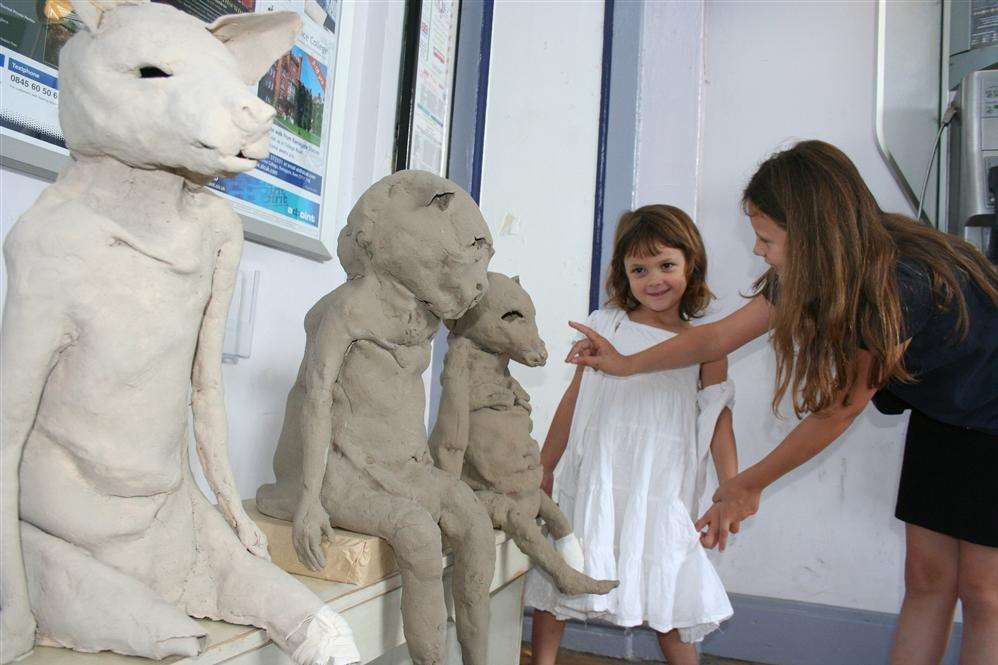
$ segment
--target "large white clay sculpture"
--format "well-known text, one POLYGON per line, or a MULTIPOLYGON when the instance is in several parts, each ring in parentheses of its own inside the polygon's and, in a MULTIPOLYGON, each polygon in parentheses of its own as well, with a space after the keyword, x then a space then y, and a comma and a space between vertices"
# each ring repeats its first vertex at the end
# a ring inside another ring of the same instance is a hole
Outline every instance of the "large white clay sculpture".
POLYGON ((293 539, 300 561, 315 570, 324 566, 323 534, 331 535, 331 525, 384 538, 393 548, 401 571, 403 627, 411 658, 417 665, 437 665, 444 662, 447 615, 442 579, 442 535, 455 551, 453 587, 456 627, 465 665, 486 665, 489 592, 496 554, 490 517, 465 483, 433 466, 424 423, 425 396, 422 376, 430 361, 430 342, 442 318, 459 318, 481 298, 487 286, 486 270, 493 251, 490 233, 474 201, 457 184, 423 171, 400 171, 377 182, 357 201, 339 238, 338 255, 350 279, 320 300, 305 317, 306 347, 298 377, 288 396, 284 425, 274 460, 277 483, 259 488, 257 507, 270 516, 293 520, 293 539))
POLYGON ((268 561, 265 537, 242 509, 230 467, 220 364, 224 326, 242 246, 242 227, 232 208, 204 187, 210 177, 249 170, 266 155, 273 111, 248 89, 293 42, 300 23, 295 12, 225 16, 208 25, 167 5, 123 0, 72 0, 86 27, 64 46, 60 64, 60 120, 73 160, 11 230, 5 244, 9 283, 2 327, 2 556, 0 661, 11 662, 39 643, 89 651, 111 651, 154 658, 197 655, 204 647, 204 631, 191 616, 259 626, 298 663, 342 665, 359 660, 348 625, 310 590, 268 561), (213 507, 196 486, 187 462, 189 411, 201 464, 219 505, 213 507))
POLYGON ((554 501, 540 489, 542 473, 538 446, 531 436, 531 409, 527 392, 509 373, 508 365, 511 359, 531 367, 545 364, 547 353, 536 326, 534 304, 517 279, 489 272, 489 287, 482 301, 460 319, 446 322, 451 331, 442 377, 443 391, 437 419, 429 444, 439 467, 465 480, 489 512, 495 526, 510 535, 521 550, 550 575, 563 594, 605 594, 617 586, 617 581, 595 580, 583 574, 582 550, 569 522, 554 501), (554 546, 545 536, 536 520, 540 515, 555 541, 554 546))

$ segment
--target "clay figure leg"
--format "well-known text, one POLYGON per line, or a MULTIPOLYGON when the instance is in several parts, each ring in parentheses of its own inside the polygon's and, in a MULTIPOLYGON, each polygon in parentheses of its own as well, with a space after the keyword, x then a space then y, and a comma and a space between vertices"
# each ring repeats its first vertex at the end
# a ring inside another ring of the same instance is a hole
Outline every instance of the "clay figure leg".
POLYGON ((278 646, 292 655, 294 661, 302 665, 339 665, 358 661, 348 625, 343 619, 324 606, 323 601, 301 583, 273 564, 248 552, 217 509, 209 503, 196 488, 188 488, 191 494, 198 548, 198 558, 180 601, 191 615, 262 627, 278 646), (325 652, 321 644, 325 637, 325 652))
POLYGON ((39 530, 29 523, 21 521, 22 545, 31 603, 42 641, 86 652, 110 650, 118 653, 160 659, 170 656, 195 656, 203 649, 205 631, 181 610, 165 601, 154 591, 139 581, 92 557, 86 550, 39 530))
POLYGON ((606 594, 618 585, 618 581, 608 580, 595 580, 570 567, 544 534, 536 520, 536 511, 527 509, 507 496, 486 490, 476 492, 478 498, 487 508, 495 525, 511 536, 519 548, 535 563, 552 576, 553 581, 560 591, 567 595, 592 594, 606 594))
POLYGON ((393 549, 402 577, 402 607, 403 629, 411 659, 415 665, 443 665, 445 659, 446 621, 447 617, 442 580, 442 553, 441 534, 435 519, 428 510, 412 499, 400 497, 369 487, 361 481, 337 470, 335 482, 331 482, 328 470, 323 492, 323 502, 334 526, 382 537, 393 549))
POLYGON ((297 504, 299 491, 297 488, 298 482, 294 488, 291 483, 283 483, 279 482, 259 486, 256 497, 256 508, 265 515, 288 521, 293 521, 294 511, 297 504))
POLYGON ((539 516, 544 522, 553 538, 558 540, 571 534, 573 530, 571 523, 561 510, 559 505, 549 496, 543 492, 539 492, 540 496, 539 516))
POLYGON ((442 487, 440 528, 452 546, 454 557, 452 592, 454 598, 456 627, 465 665, 486 665, 488 648, 489 594, 495 566, 495 538, 491 518, 476 499, 475 493, 467 485, 436 468, 429 468, 442 487))

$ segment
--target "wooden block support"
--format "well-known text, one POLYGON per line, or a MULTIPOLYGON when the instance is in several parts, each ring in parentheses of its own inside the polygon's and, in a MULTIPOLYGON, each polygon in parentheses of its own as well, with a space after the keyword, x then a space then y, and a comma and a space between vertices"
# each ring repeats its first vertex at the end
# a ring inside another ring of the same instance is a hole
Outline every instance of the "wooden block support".
POLYGON ((398 568, 392 549, 383 538, 337 529, 331 542, 324 540, 322 545, 326 558, 326 565, 320 571, 313 571, 299 561, 292 539, 292 523, 264 515, 257 510, 254 499, 244 501, 246 511, 268 538, 270 556, 274 564, 292 574, 336 582, 350 583, 365 586, 395 574, 398 568))

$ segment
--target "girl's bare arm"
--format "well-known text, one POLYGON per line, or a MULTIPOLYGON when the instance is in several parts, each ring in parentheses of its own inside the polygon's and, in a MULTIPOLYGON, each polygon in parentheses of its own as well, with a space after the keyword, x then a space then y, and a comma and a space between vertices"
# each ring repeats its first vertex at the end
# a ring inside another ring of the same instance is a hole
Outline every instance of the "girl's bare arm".
MULTIPOLYGON (((711 453, 719 482, 723 482, 737 475, 737 453, 733 427, 732 411, 728 408, 724 408, 718 417, 714 430, 710 446, 711 453)), ((705 387, 721 383, 727 379, 727 358, 704 364, 701 367, 701 385, 705 387)))
POLYGON ((574 375, 556 410, 540 455, 540 459, 544 474, 542 482, 542 489, 550 495, 552 488, 554 470, 563 454, 567 445, 576 403, 580 388, 584 368, 580 366, 576 368, 574 375))
POLYGON ((694 331, 681 334, 633 355, 625 356, 616 351, 610 342, 587 326, 571 321, 570 326, 584 334, 586 338, 573 345, 566 362, 591 367, 608 374, 620 376, 679 368, 700 363, 707 363, 719 360, 738 348, 769 331, 771 306, 762 295, 757 295, 747 304, 732 314, 716 322, 696 327, 694 331))
POLYGON ((851 385, 836 397, 835 406, 808 416, 774 449, 763 459, 721 485, 713 497, 714 503, 695 525, 699 531, 708 526, 708 532, 701 538, 706 548, 718 544, 723 551, 733 524, 735 532, 739 522, 757 512, 762 491, 776 480, 819 454, 845 431, 871 400, 878 388, 868 386, 868 373, 872 358, 868 351, 857 351, 854 379, 851 385))

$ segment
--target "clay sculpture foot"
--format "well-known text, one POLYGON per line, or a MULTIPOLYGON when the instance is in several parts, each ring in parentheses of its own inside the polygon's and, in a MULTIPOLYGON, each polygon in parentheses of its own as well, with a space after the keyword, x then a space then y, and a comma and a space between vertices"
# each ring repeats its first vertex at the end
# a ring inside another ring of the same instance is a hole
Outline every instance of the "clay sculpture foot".
POLYGON ((539 566, 550 574, 555 584, 562 593, 568 595, 591 594, 605 594, 618 586, 618 580, 596 580, 571 567, 551 542, 544 534, 535 517, 521 509, 507 497, 490 491, 477 491, 476 495, 489 511, 494 524, 511 536, 519 548, 539 566))

